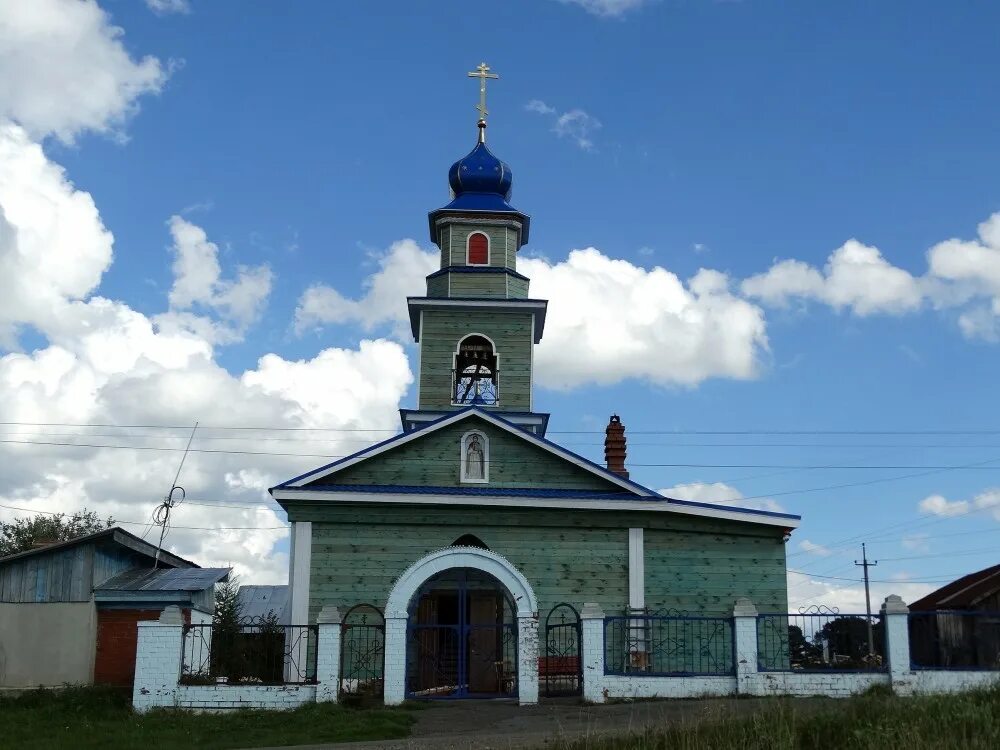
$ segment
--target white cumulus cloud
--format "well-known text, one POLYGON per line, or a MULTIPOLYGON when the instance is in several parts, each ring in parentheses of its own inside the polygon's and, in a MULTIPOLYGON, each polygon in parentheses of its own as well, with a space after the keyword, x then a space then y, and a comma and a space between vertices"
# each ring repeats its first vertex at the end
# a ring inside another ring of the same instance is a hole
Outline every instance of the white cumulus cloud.
POLYGON ((927 497, 919 502, 918 507, 922 513, 946 517, 953 516, 964 515, 969 512, 970 506, 969 501, 949 501, 943 495, 935 494, 927 497))
POLYGON ((123 30, 115 25, 94 0, 11 0, 0 7, 0 118, 11 119, 23 126, 34 139, 52 135, 70 144, 80 132, 118 133, 122 124, 135 111, 137 99, 144 94, 158 92, 166 80, 167 72, 159 60, 151 56, 134 59, 123 44, 123 30))
POLYGON ((595 248, 571 251, 565 261, 557 262, 528 257, 519 262, 519 270, 531 278, 531 296, 550 300, 544 336, 536 352, 536 374, 540 385, 563 390, 592 383, 603 385, 636 378, 659 385, 694 385, 713 377, 744 379, 756 377, 760 360, 768 346, 763 310, 732 293, 726 276, 714 270, 702 269, 685 282, 663 267, 648 269, 606 256, 595 248))
POLYGON ((147 7, 158 15, 181 14, 186 14, 191 12, 190 3, 186 0, 144 0, 147 7))
POLYGON ((676 485, 669 488, 658 490, 660 494, 675 499, 724 505, 731 505, 739 507, 777 512, 785 512, 784 508, 774 500, 769 498, 745 500, 742 492, 736 488, 721 482, 707 483, 696 482, 676 485))
POLYGON ((650 2, 650 0, 558 0, 562 3, 576 5, 593 15, 601 17, 619 17, 650 2))
POLYGON ((527 111, 533 112, 550 118, 552 122, 552 131, 560 138, 566 138, 574 143, 582 150, 589 151, 594 150, 594 134, 602 128, 602 123, 594 116, 579 108, 561 112, 540 99, 532 99, 524 106, 527 111))
POLYGON ((814 543, 807 539, 803 539, 798 546, 802 551, 815 556, 824 557, 829 557, 832 553, 830 549, 820 544, 814 543))

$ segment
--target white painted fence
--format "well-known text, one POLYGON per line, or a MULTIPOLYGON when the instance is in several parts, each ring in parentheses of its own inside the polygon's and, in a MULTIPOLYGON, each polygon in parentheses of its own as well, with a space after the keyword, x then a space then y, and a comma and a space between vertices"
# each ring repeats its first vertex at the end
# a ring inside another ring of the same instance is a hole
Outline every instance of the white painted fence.
POLYGON ((609 699, 638 698, 678 698, 744 695, 761 696, 776 695, 844 697, 863 692, 875 685, 886 685, 900 695, 955 692, 988 685, 1000 681, 1000 671, 911 669, 907 607, 898 596, 889 596, 881 608, 885 625, 887 665, 885 671, 857 672, 760 671, 758 665, 757 610, 749 599, 739 599, 733 609, 734 669, 732 675, 684 676, 648 676, 640 672, 628 674, 608 674, 605 650, 605 614, 596 604, 586 604, 581 612, 584 699, 599 704, 609 699))

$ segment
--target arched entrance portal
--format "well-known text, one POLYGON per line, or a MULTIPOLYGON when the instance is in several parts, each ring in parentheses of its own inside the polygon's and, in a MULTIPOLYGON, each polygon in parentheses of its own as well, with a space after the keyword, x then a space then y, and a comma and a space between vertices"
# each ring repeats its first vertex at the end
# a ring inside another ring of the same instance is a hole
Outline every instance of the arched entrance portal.
POLYGON ((385 607, 385 704, 398 705, 410 694, 424 692, 425 696, 481 697, 514 694, 522 705, 538 703, 538 624, 537 601, 528 580, 506 559, 490 550, 460 546, 442 549, 416 561, 395 581, 385 607), (462 653, 463 666, 444 666, 440 657, 450 648, 457 662, 462 653), (493 693, 481 692, 489 678, 493 693), (435 635, 428 634, 435 629, 449 632, 435 635), (421 651, 425 657, 421 668, 421 651))
POLYGON ((406 693, 409 698, 466 698, 513 697, 517 695, 517 616, 508 591, 491 575, 472 568, 454 568, 435 575, 423 584, 410 602, 406 663, 406 693))

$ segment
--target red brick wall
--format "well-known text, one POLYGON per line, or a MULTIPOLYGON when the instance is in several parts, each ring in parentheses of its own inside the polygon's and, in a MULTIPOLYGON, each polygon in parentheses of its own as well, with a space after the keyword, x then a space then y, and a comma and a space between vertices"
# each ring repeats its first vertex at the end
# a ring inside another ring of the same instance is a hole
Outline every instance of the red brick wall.
MULTIPOLYGON (((148 610, 130 609, 99 609, 98 616, 96 654, 94 672, 94 683, 101 685, 132 686, 134 680, 135 662, 137 643, 137 625, 138 621, 157 620, 163 610, 157 609, 148 610)), ((183 611, 185 623, 190 623, 190 610, 183 611)))

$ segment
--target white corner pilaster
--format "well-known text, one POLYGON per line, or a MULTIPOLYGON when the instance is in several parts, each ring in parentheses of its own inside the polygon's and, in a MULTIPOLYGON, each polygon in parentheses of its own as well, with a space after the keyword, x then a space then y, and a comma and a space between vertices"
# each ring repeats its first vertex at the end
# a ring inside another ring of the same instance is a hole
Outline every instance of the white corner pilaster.
POLYGON ((406 636, 408 619, 405 610, 401 612, 386 612, 385 621, 385 655, 383 692, 385 705, 394 706, 402 704, 405 698, 406 644, 406 636))
POLYGON ((644 528, 629 528, 628 533, 629 608, 633 613, 645 609, 644 588, 644 528))
POLYGON ((908 681, 911 664, 908 621, 910 610, 899 595, 889 595, 882 604, 881 613, 885 629, 886 647, 890 685, 894 692, 905 694, 908 692, 908 681))
POLYGON ((291 619, 290 625, 308 625, 311 556, 312 538, 312 522, 297 521, 292 524, 289 581, 291 597, 290 615, 291 619))
POLYGON ((742 597, 736 600, 733 609, 734 653, 736 672, 736 684, 737 694, 753 695, 758 692, 758 666, 757 609, 750 598, 742 597))
POLYGON ((184 619, 179 607, 171 605, 164 608, 159 620, 138 622, 137 644, 133 693, 133 708, 141 714, 155 707, 171 707, 175 704, 182 662, 184 619))
POLYGON ((604 612, 597 603, 585 603, 580 613, 582 637, 581 649, 583 680, 583 696, 585 701, 592 703, 604 703, 606 699, 604 688, 605 656, 604 651, 604 612))
POLYGON ((539 655, 538 617, 536 613, 531 616, 518 616, 518 699, 520 705, 534 705, 538 703, 539 687, 538 667, 539 655))
POLYGON ((320 612, 317 619, 318 633, 316 673, 317 686, 316 695, 316 702, 336 702, 339 695, 342 618, 338 608, 334 606, 326 606, 320 612))

